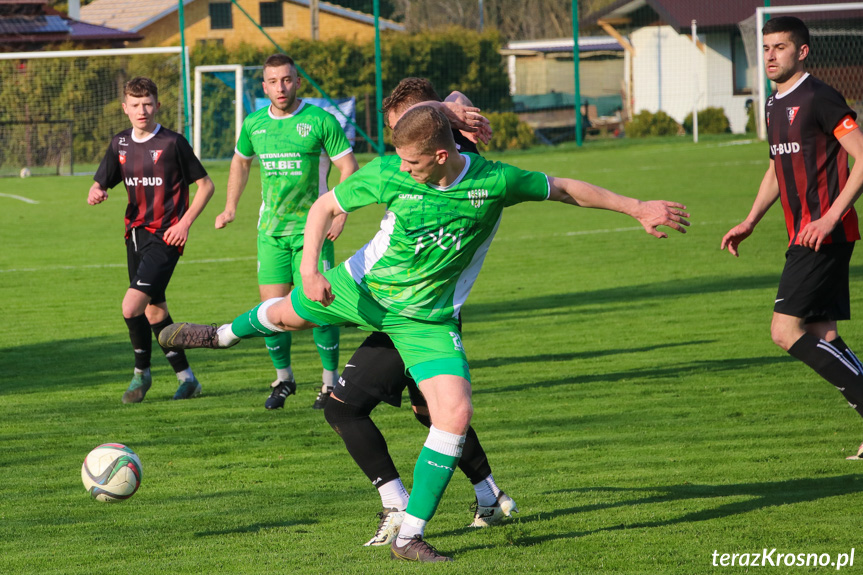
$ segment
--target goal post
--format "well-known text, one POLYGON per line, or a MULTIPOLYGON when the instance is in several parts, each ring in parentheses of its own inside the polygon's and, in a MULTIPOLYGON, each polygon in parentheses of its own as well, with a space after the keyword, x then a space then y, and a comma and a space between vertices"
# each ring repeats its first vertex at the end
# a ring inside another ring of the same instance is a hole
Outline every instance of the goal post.
POLYGON ((158 87, 161 110, 157 120, 166 127, 182 133, 185 122, 184 108, 187 97, 183 88, 181 59, 189 55, 179 47, 142 48, 44 51, 0 53, 0 123, 5 123, 8 138, 3 138, 3 152, 0 156, 0 174, 17 173, 27 167, 32 174, 67 173, 66 169, 57 167, 57 154, 34 154, 33 150, 41 146, 43 150, 69 150, 61 161, 74 173, 94 173, 112 136, 130 126, 121 108, 124 82, 136 76, 144 76, 152 78, 158 87), (25 158, 34 165, 18 165, 25 158))
POLYGON ((863 1, 843 3, 808 5, 758 7, 755 14, 758 81, 758 101, 757 118, 759 139, 766 139, 765 105, 768 92, 768 82, 764 68, 763 39, 762 29, 768 17, 783 15, 793 15, 801 18, 810 30, 811 53, 807 59, 807 70, 839 91, 859 114, 863 115, 863 1))
POLYGON ((203 74, 210 72, 234 72, 234 78, 234 144, 239 138, 244 118, 243 102, 244 96, 244 66, 237 64, 233 65, 204 65, 195 67, 194 82, 193 142, 193 149, 199 158, 203 160, 202 135, 202 115, 203 89, 203 74))

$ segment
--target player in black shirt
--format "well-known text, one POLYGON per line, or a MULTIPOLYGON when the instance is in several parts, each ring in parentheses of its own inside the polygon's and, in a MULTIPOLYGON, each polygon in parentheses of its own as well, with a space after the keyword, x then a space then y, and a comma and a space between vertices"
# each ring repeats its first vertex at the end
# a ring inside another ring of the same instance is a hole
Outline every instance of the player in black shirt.
MULTIPOLYGON (((405 374, 405 366, 390 337, 383 333, 372 333, 361 345, 344 367, 340 378, 324 408, 326 419, 343 440, 349 453, 379 492, 383 506, 377 531, 365 546, 388 546, 398 533, 408 502, 408 494, 388 450, 385 438, 369 416, 372 410, 382 402, 398 407, 401 403, 403 391, 407 388, 415 416, 426 428, 431 425, 427 404, 413 379, 405 374)), ((473 428, 469 426, 459 466, 474 486, 477 500, 472 527, 484 527, 498 522, 518 509, 514 501, 496 485, 485 453, 473 428)), ((454 91, 442 105, 453 125, 465 128, 464 133, 454 128, 454 137, 460 151, 477 153, 476 140, 491 136, 487 121, 463 94, 454 91)), ((401 82, 384 102, 383 111, 388 126, 392 127, 412 105, 441 101, 428 79, 408 78, 401 82)))
MULTIPOLYGON (((805 72, 805 61, 809 54, 809 30, 801 20, 788 16, 771 18, 763 27, 766 76, 777 84, 766 105, 770 162, 748 217, 723 237, 721 247, 737 257, 739 244, 749 236, 770 207, 780 198, 789 238, 785 265, 778 288, 771 327, 772 340, 792 356, 806 364, 838 389, 858 413, 863 417, 863 365, 838 334, 837 321, 850 319, 849 265, 855 242, 860 239, 857 216, 853 205, 863 190, 863 136, 856 122, 856 115, 837 91, 805 72), (848 155, 858 160, 849 174, 848 155)), ((856 454, 847 459, 863 459, 862 444, 856 454)))
MULTIPOLYGON (((159 107, 157 86, 148 78, 136 77, 125 84, 122 107, 133 126, 114 136, 99 167, 89 192, 88 203, 95 206, 108 198, 107 190, 121 183, 125 184, 128 200, 125 216, 125 233, 127 249, 127 262, 130 284, 122 303, 122 312, 128 328, 135 358, 134 374, 131 383, 122 398, 123 403, 141 403, 151 385, 150 367, 152 344, 151 330, 157 337, 161 330, 172 322, 166 303, 165 291, 188 237, 189 228, 207 204, 214 191, 214 184, 184 137, 159 125, 155 119, 159 107), (194 182, 198 191, 190 207, 189 202, 189 185, 194 182)), ((201 387, 190 367, 183 350, 162 349, 181 383, 172 399, 185 399, 199 395, 201 387)))

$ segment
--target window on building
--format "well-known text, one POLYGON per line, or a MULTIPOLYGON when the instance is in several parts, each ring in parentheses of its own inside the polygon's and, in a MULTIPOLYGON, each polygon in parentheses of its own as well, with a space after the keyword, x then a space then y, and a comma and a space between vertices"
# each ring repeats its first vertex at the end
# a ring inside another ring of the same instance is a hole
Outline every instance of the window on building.
POLYGON ((732 37, 731 47, 732 57, 733 91, 734 95, 744 95, 753 93, 755 67, 749 65, 742 37, 739 33, 735 33, 732 37))
POLYGON ((233 29, 232 14, 232 4, 229 2, 211 2, 209 5, 210 27, 212 29, 233 29))
POLYGON ((276 1, 271 2, 260 2, 260 22, 262 27, 284 27, 282 2, 276 1))

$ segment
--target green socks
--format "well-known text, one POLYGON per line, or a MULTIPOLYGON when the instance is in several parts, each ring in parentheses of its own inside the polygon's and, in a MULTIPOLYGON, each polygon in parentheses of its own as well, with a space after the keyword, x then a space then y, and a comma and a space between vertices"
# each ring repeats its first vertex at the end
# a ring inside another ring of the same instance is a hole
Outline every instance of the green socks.
MULTIPOLYGON (((258 305, 234 319, 231 325, 231 330, 234 335, 242 339, 257 337, 265 337, 269 354, 274 365, 277 369, 291 367, 291 349, 292 337, 290 332, 276 330, 274 325, 267 320, 266 311, 272 305, 284 298, 273 298, 258 305)), ((339 369, 339 328, 335 326, 313 328, 313 337, 320 355, 323 369, 333 371, 339 369)))
POLYGON ((313 328, 313 336, 321 361, 322 365, 325 370, 336 371, 339 367, 339 328, 335 326, 313 328))
POLYGON ((291 332, 279 332, 265 337, 266 346, 270 357, 274 366, 277 370, 291 367, 291 351, 292 337, 291 332))
POLYGON ((460 459, 465 437, 443 431, 432 426, 429 435, 415 465, 413 486, 407 509, 407 514, 425 521, 431 519, 435 512, 446 488, 460 459))
POLYGON ((266 309, 271 305, 283 298, 273 298, 256 306, 252 309, 242 314, 233 320, 231 327, 231 331, 238 337, 244 339, 255 337, 264 337, 273 335, 281 332, 266 325, 260 320, 259 316, 266 317, 266 309))

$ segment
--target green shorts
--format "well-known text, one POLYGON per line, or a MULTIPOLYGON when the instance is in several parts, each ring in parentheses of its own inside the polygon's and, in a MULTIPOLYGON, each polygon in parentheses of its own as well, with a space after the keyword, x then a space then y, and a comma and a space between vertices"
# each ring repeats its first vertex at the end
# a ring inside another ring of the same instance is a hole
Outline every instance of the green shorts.
MULTIPOLYGON (((257 272, 259 285, 288 284, 300 285, 300 275, 299 271, 303 250, 303 235, 276 236, 269 236, 259 233, 257 243, 258 259, 257 272)), ((334 245, 332 241, 325 240, 322 249, 319 265, 322 272, 334 268, 334 245)))
POLYGON ((331 285, 335 300, 327 307, 308 299, 301 288, 293 290, 290 295, 294 311, 302 318, 319 326, 334 325, 355 325, 363 330, 384 332, 389 335, 405 363, 407 370, 417 383, 438 375, 455 375, 470 380, 468 365, 457 320, 453 318, 444 322, 428 322, 402 316, 383 307, 361 286, 356 283, 346 269, 344 263, 324 274, 331 285))

